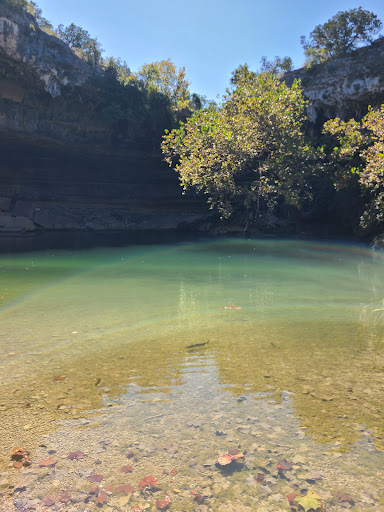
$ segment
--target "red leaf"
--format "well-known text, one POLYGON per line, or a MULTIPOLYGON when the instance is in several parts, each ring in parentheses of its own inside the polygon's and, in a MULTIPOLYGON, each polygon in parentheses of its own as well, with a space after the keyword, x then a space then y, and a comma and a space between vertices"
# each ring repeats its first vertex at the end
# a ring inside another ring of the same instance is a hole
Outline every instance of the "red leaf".
POLYGON ((231 456, 234 456, 240 453, 240 451, 236 449, 231 449, 233 450, 228 450, 227 454, 231 456))
POLYGON ((163 500, 157 500, 156 503, 157 508, 162 509, 164 509, 168 507, 171 503, 171 501, 170 497, 166 495, 163 500))
POLYGON ((62 494, 59 499, 60 502, 63 503, 67 503, 71 498, 72 497, 68 494, 62 494))
POLYGON ((109 499, 107 493, 103 491, 98 495, 98 497, 96 499, 97 502, 101 504, 108 502, 109 499))
POLYGON ((121 485, 116 488, 115 492, 118 493, 123 492, 127 495, 133 492, 134 490, 134 488, 129 484, 124 484, 126 485, 121 485))
POLYGON ((126 457, 129 459, 132 459, 130 458, 134 457, 134 453, 131 451, 130 451, 126 453, 126 457))
POLYGON ((51 458, 49 459, 40 461, 39 466, 42 467, 48 467, 53 466, 58 462, 51 458))
POLYGON ((86 478, 91 482, 99 482, 103 479, 103 475, 99 474, 93 474, 86 478))
POLYGON ((354 504, 354 500, 348 495, 341 491, 337 493, 336 497, 339 502, 346 502, 352 505, 354 504))
POLYGON ((71 460, 77 459, 81 459, 83 458, 85 454, 81 451, 76 451, 74 452, 70 452, 67 458, 71 460))
POLYGON ((105 491, 108 492, 112 492, 113 490, 113 486, 109 485, 105 487, 105 491))
POLYGON ((14 468, 19 469, 23 467, 23 463, 20 461, 16 461, 14 462, 13 463, 13 467, 16 467, 14 468))
POLYGON ((95 488, 91 488, 89 491, 89 494, 93 494, 97 496, 98 496, 99 492, 100 492, 100 488, 98 487, 93 487, 95 488))
POLYGON ((41 499, 43 506, 49 507, 55 504, 56 499, 55 496, 51 495, 48 495, 41 499))
POLYGON ((283 459, 279 461, 277 466, 276 466, 279 471, 284 472, 284 471, 292 469, 293 465, 293 464, 285 459, 283 459))
POLYGON ((194 499, 197 503, 201 504, 203 503, 205 498, 197 491, 193 490, 190 492, 194 495, 194 499))
POLYGON ((121 471, 125 473, 129 473, 133 472, 133 470, 132 466, 123 466, 121 469, 121 471))
POLYGON ((158 481, 159 480, 151 475, 147 475, 144 479, 140 480, 139 484, 142 488, 146 487, 149 489, 155 487, 158 481))
POLYGON ((299 495, 293 492, 292 492, 288 494, 287 493, 286 497, 290 505, 292 505, 295 500, 295 498, 299 495))

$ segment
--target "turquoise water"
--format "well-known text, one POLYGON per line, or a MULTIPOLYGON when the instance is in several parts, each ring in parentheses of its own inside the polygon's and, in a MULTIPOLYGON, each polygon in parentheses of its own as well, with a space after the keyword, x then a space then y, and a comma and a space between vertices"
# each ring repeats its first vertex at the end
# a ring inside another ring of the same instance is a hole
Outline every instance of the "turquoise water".
POLYGON ((355 510, 382 510, 384 465, 383 368, 381 357, 381 312, 384 294, 383 254, 358 245, 280 240, 221 240, 196 243, 89 250, 84 252, 54 251, 0 257, 1 440, 3 445, 0 456, 4 487, 24 485, 11 499, 34 501, 40 507, 45 496, 53 496, 59 508, 90 511, 113 506, 117 511, 155 505, 156 500, 170 495, 172 510, 289 510, 288 493, 316 492, 331 511, 346 503, 355 510), (106 504, 97 502, 87 475, 103 473, 102 490, 110 484, 106 504), (30 453, 33 465, 14 469, 10 454, 18 445, 30 453), (238 449, 246 454, 226 468, 216 464, 218 456, 232 449, 238 449), (160 480, 156 489, 140 489, 139 480, 150 473, 160 480), (126 495, 115 490, 122 483, 130 483, 135 491, 126 495), (281 459, 289 460, 293 467, 281 473, 276 467, 281 459), (73 461, 67 458, 68 452, 83 450, 85 458, 73 461), (39 462, 54 457, 54 466, 40 467, 39 462), (63 492, 72 496, 68 504, 59 503, 63 492), (132 473, 122 473, 123 464, 133 465, 132 473))

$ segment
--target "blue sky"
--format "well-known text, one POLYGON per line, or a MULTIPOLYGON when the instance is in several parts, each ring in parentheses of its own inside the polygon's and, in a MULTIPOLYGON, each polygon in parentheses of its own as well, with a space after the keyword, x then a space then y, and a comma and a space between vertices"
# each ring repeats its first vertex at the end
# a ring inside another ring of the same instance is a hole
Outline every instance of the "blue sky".
POLYGON ((105 56, 121 57, 134 72, 143 64, 169 58, 179 67, 185 67, 187 78, 191 83, 190 90, 214 99, 225 92, 231 73, 238 65, 246 63, 254 70, 259 68, 261 57, 290 56, 296 68, 302 65, 304 58, 300 40, 301 35, 308 36, 315 26, 326 21, 339 11, 360 7, 375 13, 384 22, 384 0, 351 1, 335 0, 195 0, 191 2, 172 0, 161 1, 157 0, 35 0, 45 16, 53 25, 74 23, 84 28, 101 42, 105 56))

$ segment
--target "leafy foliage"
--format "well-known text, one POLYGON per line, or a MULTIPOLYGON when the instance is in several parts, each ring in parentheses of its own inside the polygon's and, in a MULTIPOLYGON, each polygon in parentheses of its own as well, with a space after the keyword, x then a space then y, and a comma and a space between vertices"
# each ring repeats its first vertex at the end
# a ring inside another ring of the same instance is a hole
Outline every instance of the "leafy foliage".
POLYGON ((378 34, 382 27, 382 23, 375 14, 359 7, 351 10, 339 12, 324 24, 316 26, 314 30, 310 33, 310 37, 308 40, 302 35, 301 42, 304 48, 307 59, 305 65, 309 67, 315 64, 321 63, 330 58, 334 58, 341 57, 349 53, 365 43, 372 42, 374 35, 378 34))
POLYGON ((2 0, 2 1, 4 4, 17 9, 20 10, 26 10, 28 6, 28 1, 26 0, 2 0))
POLYGON ((305 103, 299 81, 295 81, 291 88, 280 82, 277 77, 269 73, 253 74, 245 66, 236 70, 236 87, 225 95, 221 108, 210 108, 197 112, 177 129, 166 135, 161 147, 166 161, 178 172, 183 189, 192 188, 207 195, 211 207, 217 208, 223 217, 228 217, 234 212, 241 213, 246 223, 255 220, 263 209, 273 208, 280 198, 296 206, 309 192, 306 179, 307 164, 312 154, 311 148, 305 144, 302 128, 305 117, 304 111, 305 103))
POLYGON ((101 44, 97 40, 97 38, 92 38, 88 32, 84 29, 72 23, 67 28, 62 25, 59 25, 57 30, 58 36, 72 48, 80 53, 80 56, 84 58, 88 62, 93 65, 97 65, 100 63, 102 52, 101 44))
POLYGON ((324 132, 334 135, 339 143, 333 150, 332 155, 336 162, 340 162, 344 172, 339 173, 336 185, 340 187, 348 185, 351 179, 358 180, 367 199, 367 203, 361 219, 361 225, 365 228, 384 222, 384 105, 378 110, 370 109, 360 123, 352 119, 346 122, 336 118, 325 123, 324 132), (348 171, 346 176, 345 169, 348 171))
POLYGON ((38 7, 36 3, 32 1, 28 1, 27 10, 30 14, 34 16, 40 28, 44 31, 50 35, 57 35, 57 34, 53 26, 42 14, 42 10, 38 7))

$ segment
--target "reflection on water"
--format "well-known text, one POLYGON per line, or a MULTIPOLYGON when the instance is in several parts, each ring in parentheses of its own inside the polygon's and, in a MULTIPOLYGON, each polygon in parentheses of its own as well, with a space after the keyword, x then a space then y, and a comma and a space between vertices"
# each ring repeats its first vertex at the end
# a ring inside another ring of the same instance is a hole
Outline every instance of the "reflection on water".
MULTIPOLYGON (((121 473, 126 450, 133 449, 135 473, 132 485, 148 473, 162 475, 162 491, 172 492, 173 510, 255 510, 289 509, 285 494, 314 488, 334 511, 341 504, 336 492, 355 493, 352 501, 344 501, 357 510, 380 510, 383 497, 378 482, 383 476, 384 422, 383 407, 384 373, 379 351, 372 351, 371 314, 384 297, 383 256, 362 247, 293 241, 224 241, 149 247, 145 246, 76 252, 32 253, 0 259, 1 439, 0 459, 6 488, 18 482, 27 488, 20 500, 38 500, 50 493, 58 497, 64 488, 71 488, 79 502, 98 507, 88 496, 87 474, 102 472, 112 485, 123 483, 121 473), (39 466, 9 471, 10 453, 17 445, 29 450, 34 461, 48 458, 51 450, 60 461, 43 479, 39 466), (232 448, 246 450, 245 462, 227 474, 215 466, 216 456, 232 448), (78 462, 76 475, 66 454, 81 449, 88 454, 85 465, 78 462), (292 460, 294 467, 289 477, 275 470, 280 458, 292 460), (190 491, 199 487, 205 503, 197 503, 190 491), (267 480, 253 481, 261 470, 267 480), (176 464, 177 476, 168 476, 176 464)), ((129 498, 110 495, 110 504, 123 511, 143 500, 153 505, 154 496, 136 490, 129 498)))

